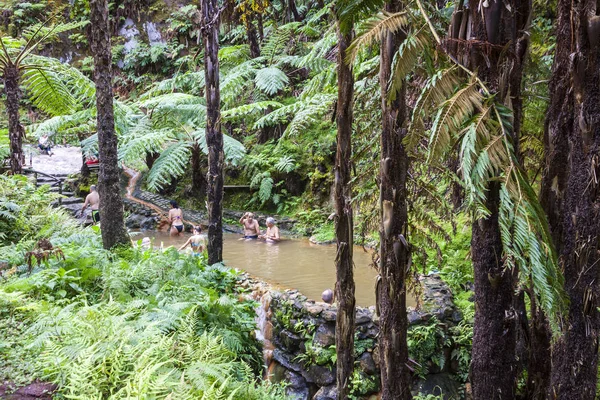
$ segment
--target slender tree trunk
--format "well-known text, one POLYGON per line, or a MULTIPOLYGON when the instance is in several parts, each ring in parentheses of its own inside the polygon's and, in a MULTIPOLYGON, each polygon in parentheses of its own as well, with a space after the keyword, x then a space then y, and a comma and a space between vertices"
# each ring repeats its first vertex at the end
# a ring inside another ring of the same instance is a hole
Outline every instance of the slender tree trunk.
POLYGON ((257 31, 254 25, 253 21, 248 21, 246 25, 247 29, 247 33, 249 44, 250 50, 250 54, 252 58, 256 58, 260 56, 260 48, 258 36, 257 31))
POLYGON ((96 88, 97 125, 100 164, 99 169, 98 189, 100 200, 99 208, 101 221, 103 245, 106 250, 119 245, 130 245, 131 241, 124 225, 124 214, 123 203, 120 191, 120 173, 118 165, 117 144, 117 137, 115 133, 112 82, 108 3, 107 0, 90 0, 90 20, 91 24, 89 41, 94 60, 94 76, 96 88))
MULTIPOLYGON (((394 56, 405 37, 402 33, 386 33, 382 40, 380 54, 380 71, 379 78, 381 90, 382 118, 380 177, 381 224, 380 229, 380 272, 381 280, 378 286, 378 307, 380 311, 380 334, 379 339, 381 382, 381 399, 386 400, 403 400, 411 398, 411 378, 408 364, 406 296, 406 275, 408 267, 409 253, 407 229, 407 197, 406 182, 408 167, 408 156, 402 143, 407 131, 405 125, 406 119, 405 84, 392 101, 387 90, 392 72, 392 62, 394 56)), ((386 11, 392 13, 398 12, 403 8, 400 0, 391 0, 385 7, 386 11)))
POLYGON ((262 13, 258 13, 257 18, 258 35, 259 37, 260 42, 262 42, 264 39, 264 29, 263 18, 262 13))
MULTIPOLYGON (((475 318, 471 370, 471 380, 473 387, 473 396, 475 400, 514 400, 519 369, 515 355, 517 334, 516 325, 517 315, 514 309, 514 281, 512 271, 505 269, 503 261, 503 251, 498 220, 499 214, 499 183, 489 183, 486 206, 490 213, 488 217, 474 221, 472 229, 472 242, 471 247, 474 272, 475 296, 475 318)), ((504 0, 481 5, 478 0, 470 0, 469 9, 470 15, 472 44, 470 58, 471 68, 478 71, 480 77, 492 92, 496 94, 500 101, 505 101, 512 94, 507 69, 511 62, 514 63, 514 43, 516 23, 516 10, 520 8, 519 0, 504 0)))
POLYGON ((19 71, 17 67, 13 65, 9 65, 4 68, 4 82, 6 97, 6 107, 8 116, 9 124, 10 152, 11 150, 10 161, 11 172, 14 174, 22 174, 23 158, 22 141, 25 134, 24 129, 20 122, 19 107, 20 106, 21 94, 19 87, 19 71))
POLYGON ((288 0, 288 7, 292 16, 293 16, 294 20, 294 21, 298 22, 302 21, 302 18, 297 9, 296 5, 295 0, 288 0))
POLYGON ((222 209, 224 177, 223 172, 224 159, 223 146, 223 136, 221 130, 220 108, 218 44, 219 23, 218 6, 216 0, 202 0, 201 4, 203 23, 202 31, 204 46, 204 64, 205 72, 207 113, 206 130, 206 140, 209 152, 208 157, 209 168, 207 176, 208 224, 208 261, 210 265, 222 261, 223 238, 222 223, 222 209))
POLYGON ((351 204, 351 169, 353 109, 354 82, 352 67, 345 62, 346 50, 352 40, 352 32, 342 32, 338 27, 338 96, 336 113, 337 131, 337 149, 334 173, 335 177, 334 196, 336 216, 335 225, 337 245, 336 268, 336 297, 338 304, 336 327, 337 373, 338 400, 347 400, 349 393, 349 386, 354 367, 354 359, 353 354, 354 346, 355 310, 355 286, 353 272, 353 214, 351 204))
POLYGON ((596 389, 600 316, 598 310, 600 303, 598 299, 600 267, 600 93, 597 89, 600 85, 600 24, 599 9, 596 1, 584 0, 560 0, 558 4, 557 43, 550 87, 551 103, 547 118, 546 147, 546 169, 543 180, 542 197, 548 196, 545 205, 552 227, 552 231, 565 279, 565 288, 570 300, 569 311, 565 326, 565 333, 552 348, 552 362, 551 385, 547 398, 588 400, 595 399, 596 389))

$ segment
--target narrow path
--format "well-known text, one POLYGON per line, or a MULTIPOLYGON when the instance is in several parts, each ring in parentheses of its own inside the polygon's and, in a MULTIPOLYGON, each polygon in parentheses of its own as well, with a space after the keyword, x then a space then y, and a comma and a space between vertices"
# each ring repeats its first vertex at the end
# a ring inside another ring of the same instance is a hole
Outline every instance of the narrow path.
POLYGON ((133 194, 135 190, 138 181, 141 176, 141 173, 123 165, 123 170, 126 175, 130 177, 126 189, 125 199, 126 198, 151 209, 161 216, 161 217, 168 218, 168 213, 166 212, 160 207, 149 202, 144 201, 135 197, 133 194))
MULTIPOLYGON (((136 187, 138 181, 141 176, 141 173, 123 165, 123 170, 129 178, 128 184, 126 188, 125 198, 131 201, 135 202, 156 212, 164 222, 168 220, 168 210, 169 205, 168 200, 158 195, 143 191, 136 187), (161 205, 156 203, 163 203, 161 205)), ((194 210, 182 209, 184 215, 183 222, 187 225, 206 225, 205 219, 202 214, 194 210)), ((159 230, 161 230, 161 225, 166 223, 159 223, 159 230)))

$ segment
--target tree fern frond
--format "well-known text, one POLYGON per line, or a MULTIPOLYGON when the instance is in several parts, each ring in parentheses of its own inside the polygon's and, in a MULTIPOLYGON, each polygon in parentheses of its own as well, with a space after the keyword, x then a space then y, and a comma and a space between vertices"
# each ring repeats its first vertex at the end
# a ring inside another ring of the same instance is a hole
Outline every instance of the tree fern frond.
MULTIPOLYGON (((246 154, 246 148, 242 143, 228 135, 223 134, 223 145, 225 160, 234 166, 238 165, 241 160, 246 154)), ((200 146, 202 150, 206 154, 208 154, 208 148, 206 142, 205 131, 196 131, 192 133, 192 134, 200 146)))
POLYGON ((335 3, 334 12, 338 19, 342 32, 348 32, 356 21, 365 16, 378 11, 383 7, 384 1, 380 0, 342 0, 335 3))
POLYGON ((284 105, 280 103, 275 101, 260 101, 262 102, 257 102, 243 105, 225 110, 221 114, 223 120, 230 121, 236 121, 239 119, 257 115, 263 112, 268 109, 278 109, 284 105))
POLYGON ((255 77, 255 83, 257 88, 262 91, 268 95, 273 95, 282 90, 289 84, 289 79, 285 73, 276 67, 267 67, 269 68, 264 68, 257 71, 255 77))
POLYGON ((401 88, 404 81, 408 74, 413 71, 415 66, 424 53, 433 47, 427 30, 422 29, 414 33, 409 34, 400 46, 399 50, 395 55, 393 60, 391 80, 388 85, 388 101, 394 101, 398 92, 401 88))
POLYGON ((448 149, 451 144, 452 133, 459 131, 466 120, 477 110, 482 107, 483 97, 479 92, 477 82, 473 80, 468 84, 457 91, 454 96, 444 102, 433 122, 430 132, 429 159, 439 160, 448 149))
POLYGON ((271 64, 276 57, 286 53, 286 49, 294 32, 300 26, 300 22, 291 22, 276 28, 266 40, 261 51, 262 56, 267 60, 267 64, 271 64))
POLYGON ((165 143, 173 139, 170 129, 165 129, 153 130, 151 122, 148 118, 144 118, 121 142, 118 149, 120 162, 121 161, 128 165, 139 160, 144 158, 147 153, 160 153, 165 143))
POLYGON ((350 64, 353 63, 359 51, 362 49, 372 45, 383 37, 384 34, 397 32, 403 29, 408 23, 408 17, 406 12, 391 13, 384 11, 381 12, 366 22, 357 36, 347 50, 346 60, 345 61, 350 64))
POLYGON ((172 179, 177 179, 183 175, 189 159, 191 150, 191 142, 176 142, 163 151, 159 157, 155 162, 152 168, 149 172, 147 180, 148 186, 151 190, 157 190, 170 183, 172 179))

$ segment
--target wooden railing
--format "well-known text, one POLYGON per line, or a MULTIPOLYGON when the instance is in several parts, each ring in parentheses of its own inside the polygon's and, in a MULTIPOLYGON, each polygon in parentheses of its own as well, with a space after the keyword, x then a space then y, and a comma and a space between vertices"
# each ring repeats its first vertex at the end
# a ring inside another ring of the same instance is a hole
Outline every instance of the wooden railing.
POLYGON ((30 173, 34 175, 34 178, 37 185, 38 175, 42 175, 46 177, 50 178, 56 182, 57 182, 58 192, 59 195, 61 195, 58 199, 59 206, 60 205, 62 205, 63 182, 63 180, 62 179, 47 173, 35 170, 31 168, 24 168, 23 171, 25 173, 30 173))

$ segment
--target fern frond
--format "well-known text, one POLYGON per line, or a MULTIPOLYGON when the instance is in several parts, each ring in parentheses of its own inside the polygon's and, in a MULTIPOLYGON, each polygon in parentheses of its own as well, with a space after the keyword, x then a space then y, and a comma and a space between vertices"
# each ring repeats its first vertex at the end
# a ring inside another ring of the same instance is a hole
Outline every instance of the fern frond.
POLYGON ((223 120, 232 121, 236 121, 239 119, 260 114, 261 113, 268 109, 278 109, 284 105, 280 103, 275 101, 260 101, 262 102, 257 102, 243 105, 226 110, 224 110, 221 114, 223 120))
MULTIPOLYGON (((228 135, 223 134, 223 145, 225 160, 235 166, 239 164, 239 163, 246 153, 246 148, 242 143, 228 135)), ((206 143, 205 131, 196 131, 192 133, 192 134, 204 153, 208 155, 208 147, 206 143)))
POLYGON ((185 173, 185 169, 189 161, 192 143, 188 142, 176 142, 163 151, 159 157, 155 162, 152 168, 149 172, 147 180, 148 186, 151 190, 157 190, 170 183, 172 179, 176 179, 180 177, 185 173))
POLYGON ((408 25, 408 18, 406 12, 391 13, 383 11, 366 22, 357 36, 348 48, 345 62, 352 64, 360 50, 370 46, 382 39, 384 34, 395 33, 401 30, 408 25))
POLYGON ((439 160, 448 149, 452 138, 452 133, 460 130, 465 120, 469 117, 482 106, 483 96, 479 93, 477 82, 473 80, 468 84, 457 91, 454 96, 444 102, 433 122, 430 132, 429 159, 439 160))
POLYGON ((285 73, 276 67, 270 67, 266 68, 263 68, 257 71, 255 77, 255 83, 257 88, 262 91, 268 95, 273 95, 282 90, 289 84, 289 79, 285 73))

